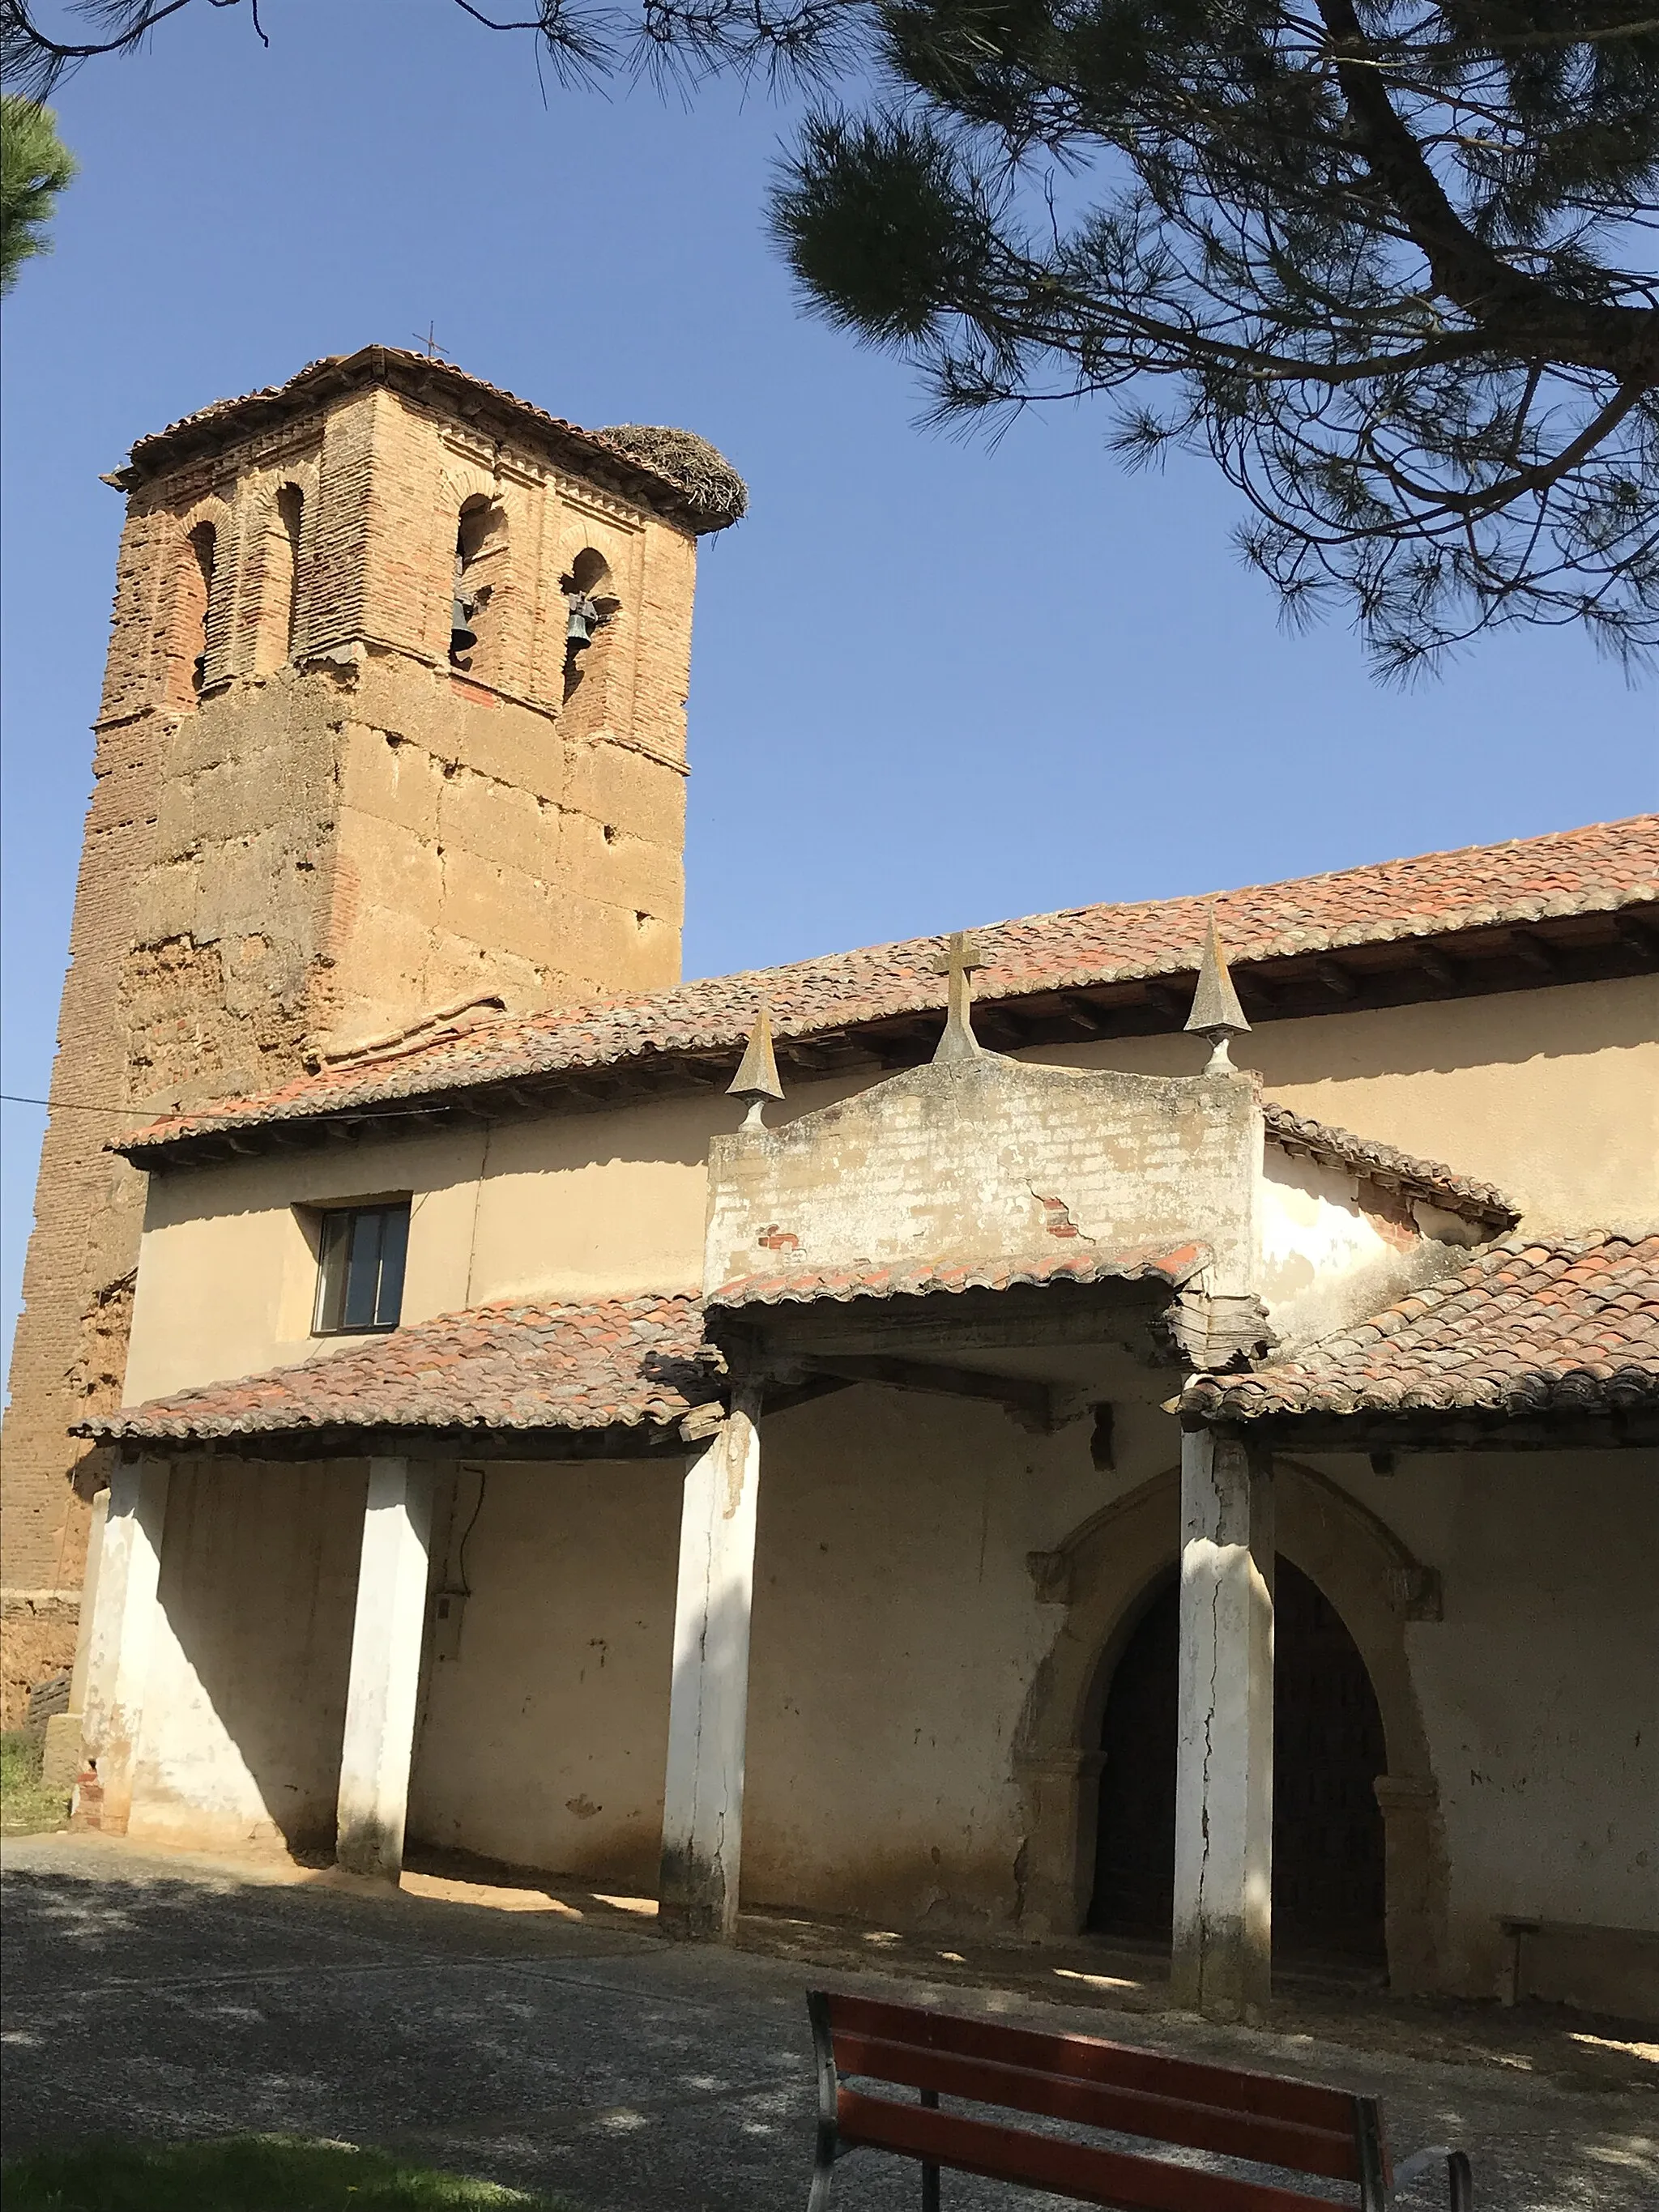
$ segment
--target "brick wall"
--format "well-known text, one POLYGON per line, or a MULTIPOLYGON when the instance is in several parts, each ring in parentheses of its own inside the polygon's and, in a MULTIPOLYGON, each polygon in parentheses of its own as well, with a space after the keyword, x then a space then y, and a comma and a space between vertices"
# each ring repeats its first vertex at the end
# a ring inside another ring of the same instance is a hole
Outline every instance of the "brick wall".
POLYGON ((52 1110, 42 1158, 4 1437, 3 1585, 15 1593, 79 1585, 85 1524, 70 1482, 82 1455, 66 1428, 91 1406, 119 1401, 143 1180, 102 1148, 121 1123, 169 1104, 275 1085, 299 1069, 307 1051, 347 1048, 474 992, 500 994, 515 1012, 678 980, 683 902, 684 729, 696 544, 685 532, 538 453, 371 381, 270 428, 212 446, 130 493, 52 1095, 111 1112, 52 1110), (451 668, 449 639, 456 529, 469 500, 490 510, 489 599, 472 668, 451 668), (614 617, 568 683, 564 591, 580 556, 601 562, 614 617), (191 538, 212 530, 210 586, 191 538))

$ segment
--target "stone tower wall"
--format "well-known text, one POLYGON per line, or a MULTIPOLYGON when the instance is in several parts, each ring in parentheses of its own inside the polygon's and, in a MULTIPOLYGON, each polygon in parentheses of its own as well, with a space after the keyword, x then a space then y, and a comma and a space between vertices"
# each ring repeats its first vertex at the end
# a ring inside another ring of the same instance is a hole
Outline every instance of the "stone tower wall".
POLYGON ((134 484, 123 541, 52 1091, 15 1347, 5 1439, 4 1586, 12 1594, 78 1587, 82 1537, 69 1480, 81 1457, 68 1423, 120 1397, 143 1180, 102 1147, 122 1122, 174 1104, 277 1085, 319 1054, 347 1050, 470 1000, 498 998, 514 1012, 672 983, 679 975, 687 691, 696 543, 688 531, 570 470, 556 454, 374 381, 134 484), (467 669, 450 665, 456 530, 465 508, 483 545, 467 581, 489 585, 467 669), (565 591, 574 574, 611 616, 567 684, 565 591), (214 534, 210 585, 199 549, 214 534))

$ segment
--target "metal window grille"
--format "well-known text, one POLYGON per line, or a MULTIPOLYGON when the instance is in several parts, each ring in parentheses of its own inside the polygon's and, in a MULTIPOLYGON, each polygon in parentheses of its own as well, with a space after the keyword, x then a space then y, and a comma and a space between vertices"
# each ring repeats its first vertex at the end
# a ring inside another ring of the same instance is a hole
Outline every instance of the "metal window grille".
POLYGON ((400 1316, 410 1217, 408 1200, 386 1205, 329 1211, 323 1218, 317 1297, 313 1327, 314 1334, 356 1334, 396 1328, 400 1316))

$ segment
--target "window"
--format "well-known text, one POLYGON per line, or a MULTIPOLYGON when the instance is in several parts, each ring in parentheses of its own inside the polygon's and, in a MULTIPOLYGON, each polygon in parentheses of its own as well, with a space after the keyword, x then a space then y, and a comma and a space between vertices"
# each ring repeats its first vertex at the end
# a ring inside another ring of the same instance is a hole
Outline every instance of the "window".
POLYGON ((313 1334, 364 1333, 396 1328, 400 1316, 410 1207, 408 1200, 385 1204, 328 1211, 323 1217, 313 1334))

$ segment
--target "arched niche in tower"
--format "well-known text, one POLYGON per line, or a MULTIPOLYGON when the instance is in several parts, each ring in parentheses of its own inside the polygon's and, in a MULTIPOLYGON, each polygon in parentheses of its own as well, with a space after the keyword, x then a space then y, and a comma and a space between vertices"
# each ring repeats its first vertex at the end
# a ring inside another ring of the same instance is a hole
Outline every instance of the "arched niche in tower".
POLYGON ((166 696, 175 705, 192 705, 204 687, 228 673, 231 624, 229 615, 233 538, 228 512, 217 502, 197 507, 182 517, 170 564, 171 574, 163 628, 166 696))
POLYGON ((614 623, 621 606, 608 561, 595 547, 586 546, 577 553, 559 584, 565 606, 565 641, 562 696, 568 707, 586 687, 583 720, 590 726, 603 719, 604 677, 608 667, 614 623))
POLYGON ((451 665, 489 682, 500 682, 505 602, 509 581, 509 534, 506 510, 500 499, 476 493, 465 500, 459 512, 454 553, 454 583, 450 649, 451 665))

